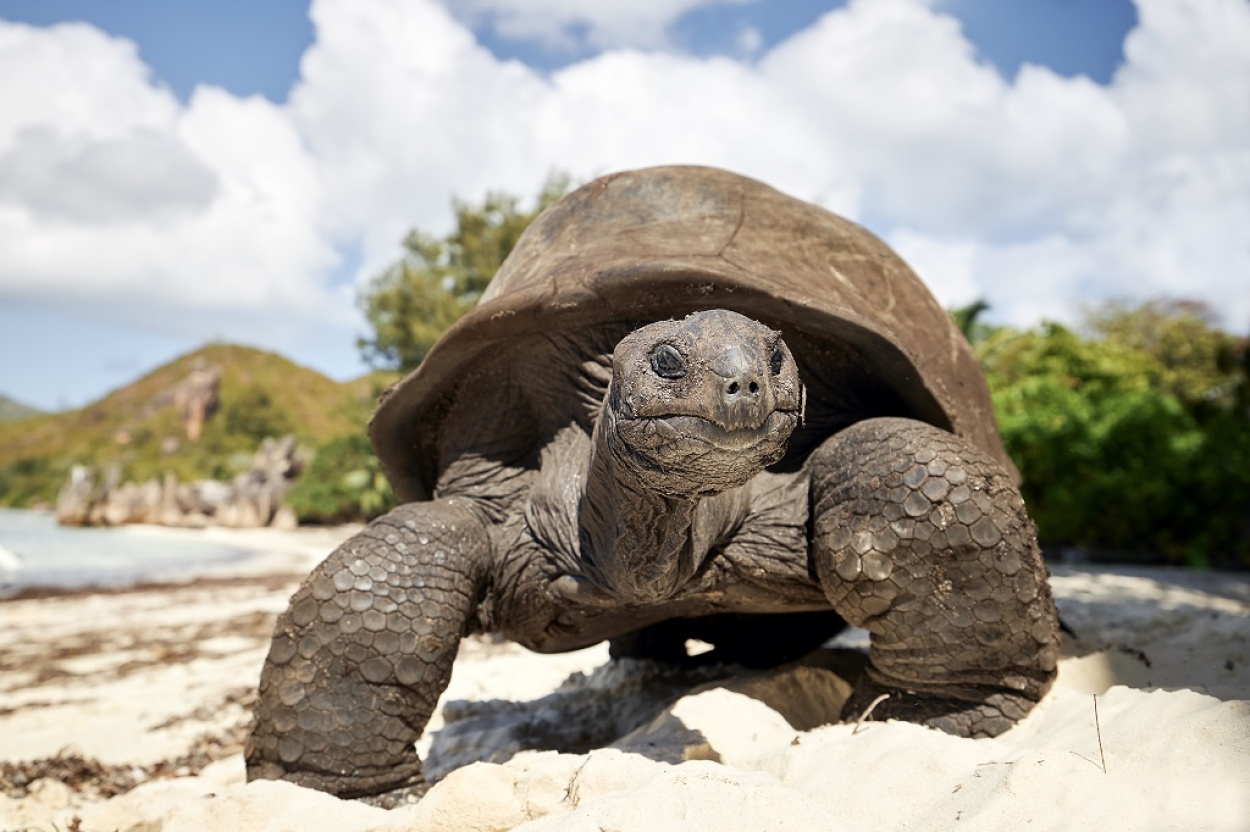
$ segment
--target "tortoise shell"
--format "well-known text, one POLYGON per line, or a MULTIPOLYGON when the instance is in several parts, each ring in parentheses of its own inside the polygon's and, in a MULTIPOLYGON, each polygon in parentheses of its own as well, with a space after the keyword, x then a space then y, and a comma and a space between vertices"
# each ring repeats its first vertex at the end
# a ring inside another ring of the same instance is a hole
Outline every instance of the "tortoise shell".
MULTIPOLYGON (((369 424, 372 444, 398 497, 404 502, 430 498, 445 461, 439 459, 438 435, 449 404, 478 367, 522 360, 515 346, 532 337, 579 330, 627 331, 632 326, 712 308, 732 309, 780 331, 795 356, 808 391, 806 424, 790 443, 799 459, 822 438, 851 422, 874 415, 905 415, 961 435, 1014 471, 1003 448, 983 374, 965 338, 912 270, 877 237, 854 223, 749 178, 707 167, 660 167, 607 175, 569 194, 537 218, 524 233, 475 308, 450 328, 416 369, 385 392, 369 424)), ((536 394, 535 407, 560 406, 536 394)))

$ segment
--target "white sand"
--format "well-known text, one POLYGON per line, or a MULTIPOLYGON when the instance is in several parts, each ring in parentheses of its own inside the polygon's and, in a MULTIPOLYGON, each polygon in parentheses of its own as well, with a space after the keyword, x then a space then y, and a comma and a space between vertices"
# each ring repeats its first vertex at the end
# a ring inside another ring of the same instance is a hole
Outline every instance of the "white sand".
POLYGON ((681 698, 629 738, 585 754, 524 750, 507 759, 537 727, 557 737, 583 720, 623 721, 663 705, 672 680, 644 667, 604 668, 539 703, 573 671, 591 672, 607 660, 604 647, 556 657, 535 656, 511 645, 466 641, 446 698, 483 702, 461 707, 435 745, 444 765, 471 758, 505 760, 454 769, 418 804, 389 812, 281 783, 245 784, 237 745, 272 623, 298 579, 343 533, 211 532, 270 548, 267 559, 246 565, 247 578, 203 581, 178 587, 0 603, 0 761, 26 762, 72 749, 111 764, 150 765, 198 750, 222 758, 195 776, 163 776, 108 800, 44 779, 21 798, 0 797, 0 830, 68 828, 77 816, 83 830, 355 830, 840 829, 1250 829, 1250 579, 1160 570, 1119 573, 1059 568, 1053 582, 1063 618, 1082 637, 1069 645, 1056 688, 1023 724, 995 740, 963 740, 908 724, 828 725, 800 732, 760 699, 786 702, 791 718, 838 696, 835 676, 811 667, 712 685, 681 698), (819 690, 813 705, 794 693, 819 690))

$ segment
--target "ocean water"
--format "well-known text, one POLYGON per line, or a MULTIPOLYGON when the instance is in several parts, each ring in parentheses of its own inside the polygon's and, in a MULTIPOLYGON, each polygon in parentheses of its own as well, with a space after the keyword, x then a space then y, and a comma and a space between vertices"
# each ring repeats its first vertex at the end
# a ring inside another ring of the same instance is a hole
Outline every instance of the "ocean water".
POLYGON ((0 509, 0 597, 31 587, 75 588, 93 586, 114 586, 146 581, 189 578, 212 568, 249 558, 256 553, 246 549, 198 539, 189 534, 165 534, 145 529, 74 528, 58 526, 52 513, 6 509, 0 509))

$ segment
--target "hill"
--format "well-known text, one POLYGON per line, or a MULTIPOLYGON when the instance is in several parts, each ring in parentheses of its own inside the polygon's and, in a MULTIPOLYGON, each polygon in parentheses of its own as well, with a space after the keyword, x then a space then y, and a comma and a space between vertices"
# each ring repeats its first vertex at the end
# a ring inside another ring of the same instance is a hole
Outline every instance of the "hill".
POLYGON ((27 418, 19 423, 0 423, 0 505, 21 506, 40 501, 52 501, 73 464, 101 467, 116 464, 123 480, 144 480, 171 472, 182 482, 206 478, 226 479, 245 468, 262 438, 290 433, 308 449, 330 440, 362 432, 378 392, 390 379, 380 372, 341 384, 274 353, 237 345, 213 344, 179 357, 82 409, 27 418))
POLYGON ((22 420, 37 415, 42 411, 0 394, 0 423, 22 420))

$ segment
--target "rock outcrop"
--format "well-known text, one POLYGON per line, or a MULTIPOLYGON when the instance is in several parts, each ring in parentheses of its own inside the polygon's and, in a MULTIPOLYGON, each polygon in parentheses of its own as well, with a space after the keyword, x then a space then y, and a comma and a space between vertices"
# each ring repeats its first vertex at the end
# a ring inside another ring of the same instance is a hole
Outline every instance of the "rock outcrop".
POLYGON ((187 378, 173 390, 174 405, 180 410, 188 442, 198 441, 206 421, 215 411, 219 404, 219 388, 223 369, 217 365, 206 365, 201 361, 196 364, 187 378))
POLYGON ((203 480, 191 483, 180 483, 168 472, 162 480, 152 479, 142 483, 122 482, 119 467, 111 466, 100 475, 86 466, 74 466, 58 497, 56 508, 58 522, 64 525, 92 525, 113 526, 136 523, 184 527, 202 527, 213 525, 232 527, 273 527, 291 528, 296 525, 295 514, 284 503, 285 493, 300 470, 294 437, 288 436, 279 440, 265 439, 247 469, 229 482, 203 480))

